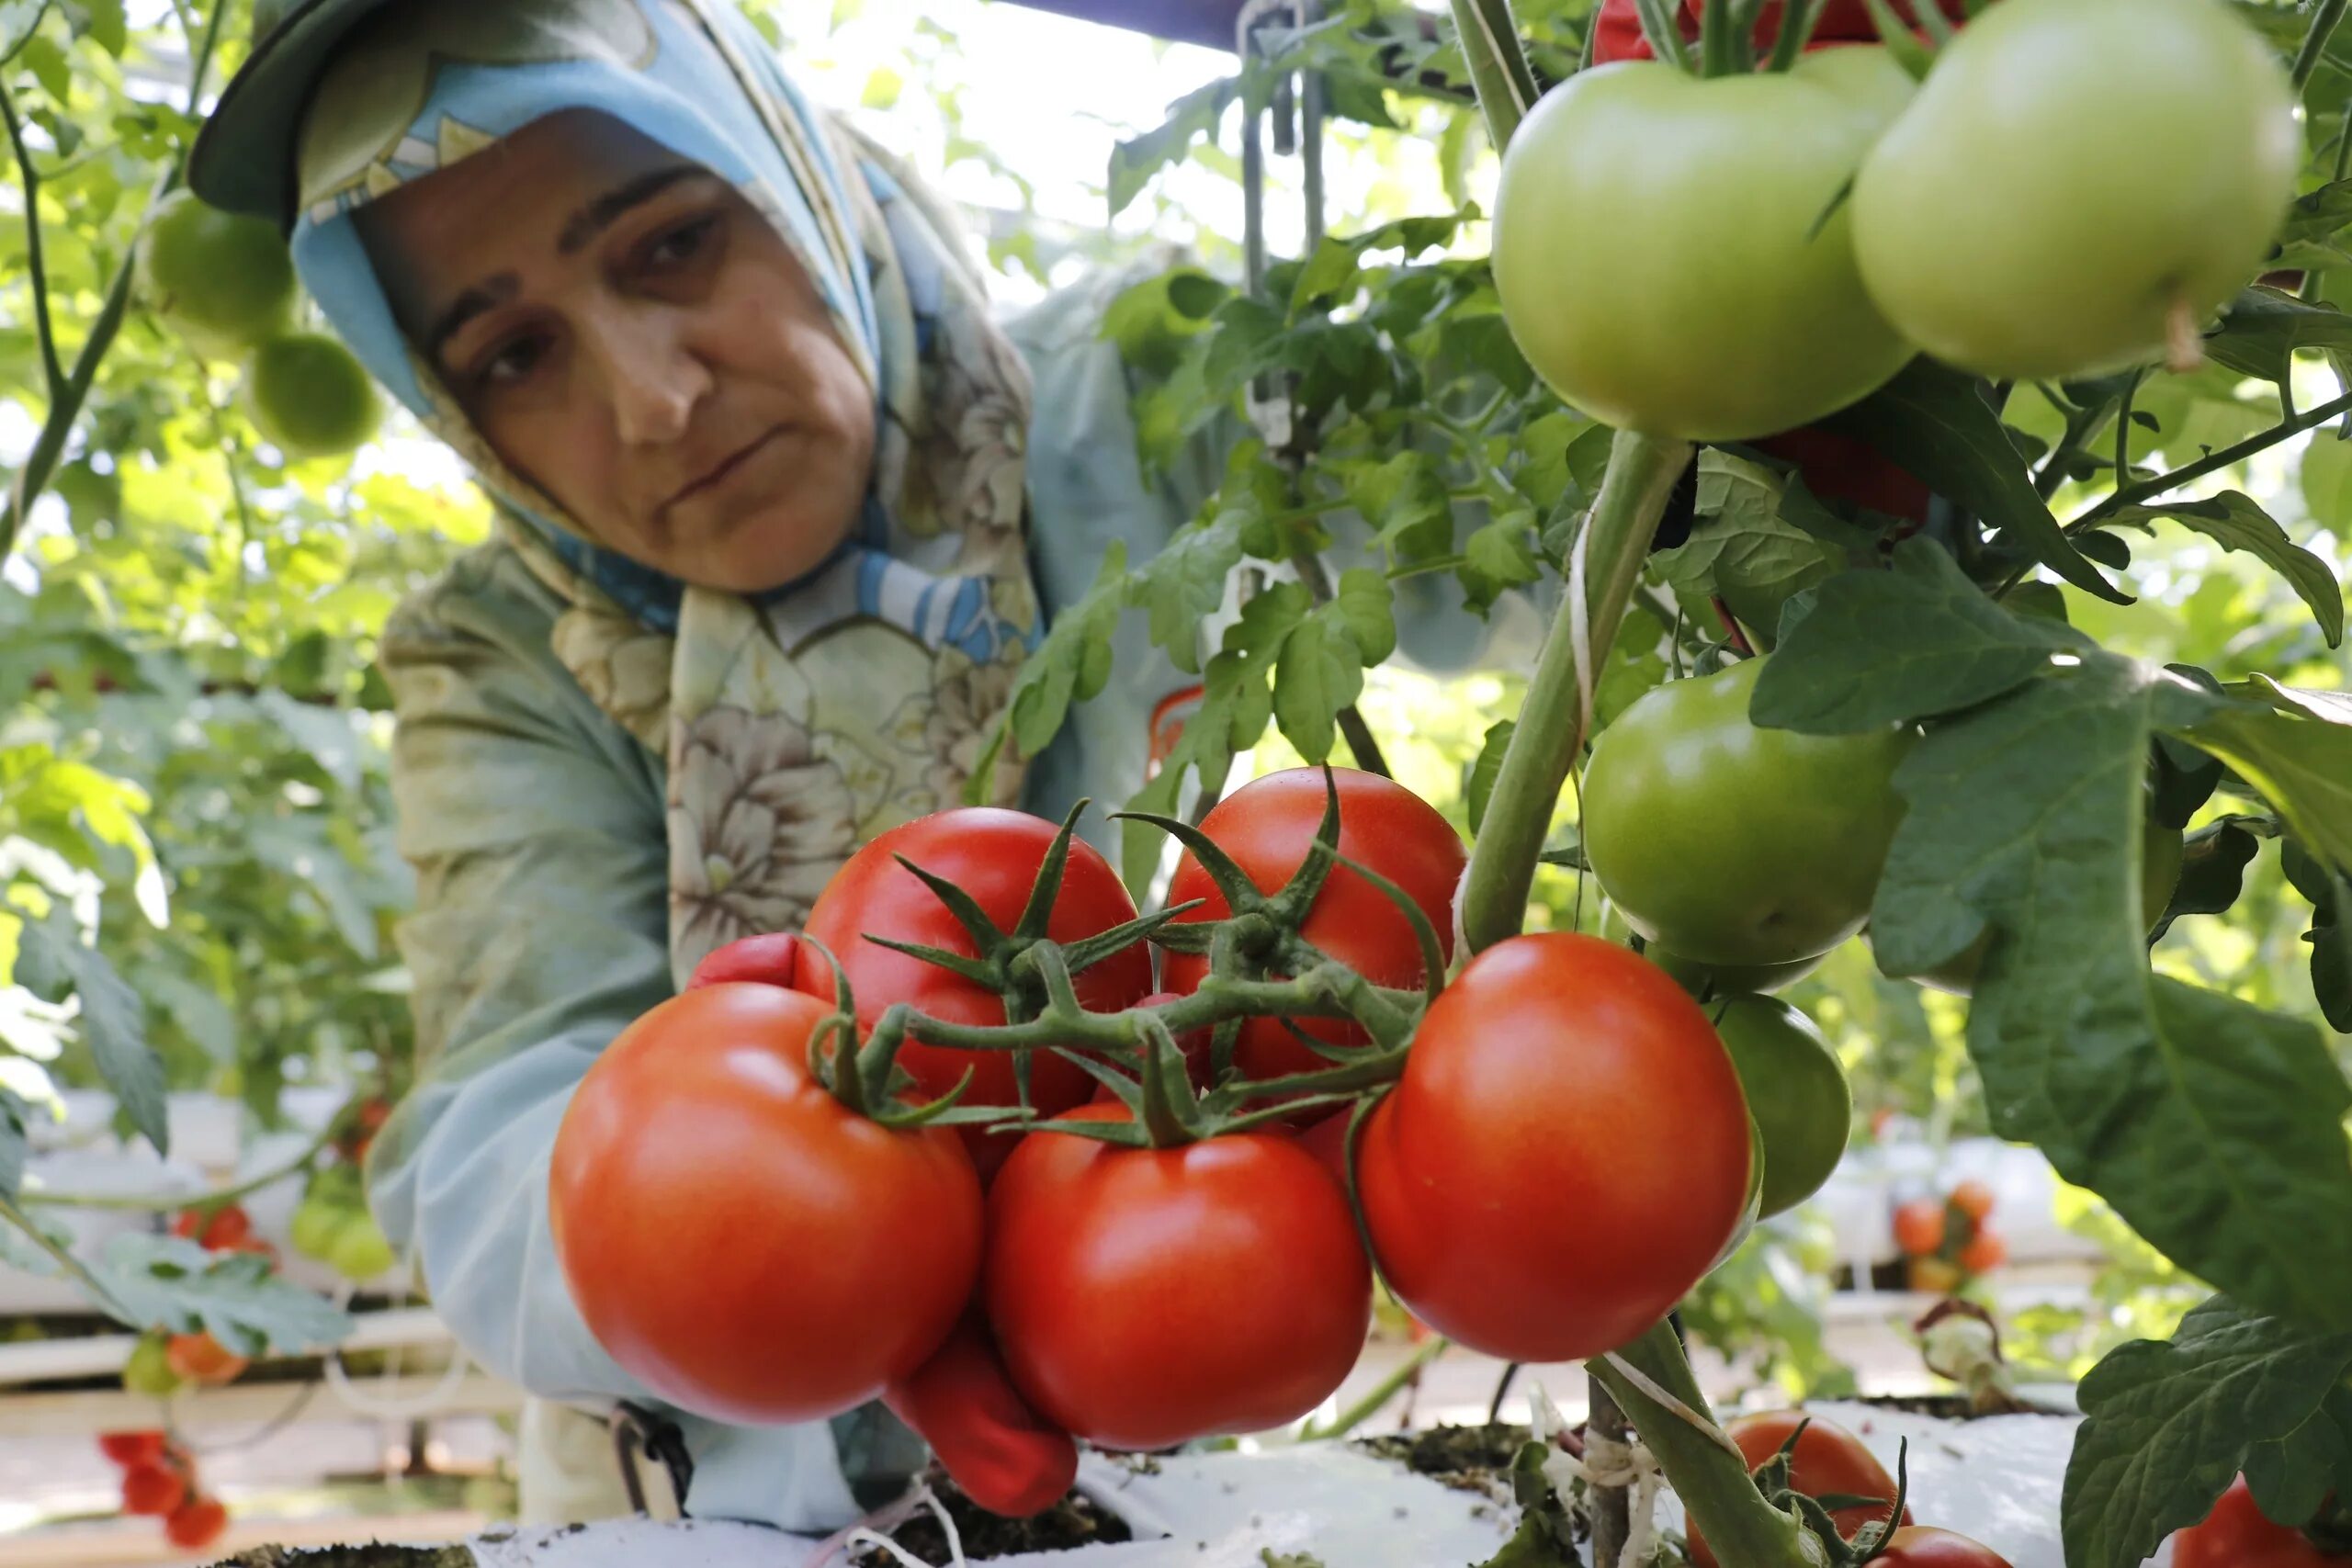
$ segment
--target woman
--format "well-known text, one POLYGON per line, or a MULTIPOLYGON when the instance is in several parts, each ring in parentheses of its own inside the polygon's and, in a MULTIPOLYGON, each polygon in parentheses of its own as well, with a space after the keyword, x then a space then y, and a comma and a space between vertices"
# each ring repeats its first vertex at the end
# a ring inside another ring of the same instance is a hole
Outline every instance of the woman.
MULTIPOLYGON (((550 1249, 545 1172, 568 1094, 600 1050, 729 940, 796 926, 835 867, 879 830, 957 800, 1046 615, 1083 592, 1113 539, 1141 558, 1193 513, 1222 466, 1217 438, 1157 485, 1139 473, 1124 368, 1097 329, 1118 279, 1068 293, 999 329, 944 212, 901 166, 807 103, 725 0, 312 0, 281 20, 229 88, 199 146, 191 178, 207 200, 288 223, 300 276, 331 324, 393 392, 470 463, 500 504, 501 532, 394 616, 380 658, 397 701, 394 780, 403 852, 418 869, 418 909, 402 931, 417 1015, 419 1086, 374 1145, 371 1199, 389 1234, 420 1261, 437 1309, 477 1359, 548 1403, 659 1405, 594 1343, 568 1297, 550 1249)), ((826 1532, 901 1487, 922 1450, 877 1405, 831 1423, 752 1431, 673 1413, 693 1458, 691 1511, 826 1532)), ((1081 793, 1118 800, 1141 784, 1148 716, 1180 677, 1129 631, 1110 688, 1043 758, 997 766, 998 795, 1055 816, 1081 793)), ((557 1520, 623 1508, 607 1438, 536 1401, 526 1413, 526 1515, 557 1520)))

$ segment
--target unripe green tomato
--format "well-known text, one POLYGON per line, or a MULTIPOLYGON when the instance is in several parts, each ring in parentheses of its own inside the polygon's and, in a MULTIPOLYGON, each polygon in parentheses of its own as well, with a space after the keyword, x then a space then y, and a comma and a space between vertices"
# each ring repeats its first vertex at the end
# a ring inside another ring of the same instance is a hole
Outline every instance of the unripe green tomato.
MULTIPOLYGON (((2167 908, 2179 878, 2184 854, 2184 840, 2180 830, 2163 826, 2150 818, 2143 821, 2142 911, 2144 928, 2152 931, 2167 908)), ((1924 973, 1907 976, 1930 988, 1965 997, 1971 995, 1993 940, 1989 930, 1956 956, 1924 973)))
POLYGON ((1785 988, 1816 971, 1827 958, 1828 952, 1784 964, 1751 965, 1724 965, 1701 964, 1654 943, 1645 948, 1645 955, 1676 979, 1694 997, 1770 993, 1785 988))
POLYGON ((183 1382, 169 1365, 166 1337, 159 1333, 151 1333, 141 1337, 129 1357, 122 1373, 122 1384, 129 1393, 150 1397, 167 1397, 181 1387, 183 1382))
POLYGON ((1902 807, 1890 782, 1913 737, 1894 728, 1849 736, 1815 736, 1756 727, 1747 717, 1750 696, 1765 660, 1750 660, 1705 677, 1673 682, 1647 693, 1600 734, 1582 788, 1584 851, 1600 886, 1633 929, 1688 961, 1713 965, 1782 965, 1815 958, 1859 931, 1866 919, 1902 807))
POLYGON ((289 1226, 289 1239, 296 1251, 305 1256, 323 1261, 329 1257, 334 1244, 352 1211, 315 1193, 303 1200, 292 1217, 289 1226))
POLYGON ((365 367, 340 341, 322 333, 290 333, 265 343, 254 351, 245 367, 248 408, 258 430, 288 457, 296 459, 344 454, 364 444, 377 431, 381 410, 375 388, 365 367))
POLYGON ((136 246, 137 276, 142 295, 155 311, 202 350, 226 356, 240 354, 288 326, 297 297, 296 276, 286 243, 272 223, 211 208, 184 189, 165 199, 136 246))
POLYGON ((1786 73, 1751 73, 1702 81, 1666 63, 1627 61, 1578 73, 1544 96, 1510 141, 1496 201, 1492 263, 1505 318, 1528 362, 1570 404, 1615 427, 1692 440, 1745 440, 1785 431, 1847 406, 1887 381, 1914 354, 1872 307, 1855 268, 1843 204, 1831 205, 1910 85, 1882 49, 1824 51, 1786 73))
POLYGON ((394 1267, 398 1256, 372 1217, 364 1212, 350 1216, 335 1237, 326 1260, 339 1274, 356 1281, 375 1280, 394 1267))
POLYGON ((1759 1218, 1785 1212, 1819 1190, 1833 1173, 1846 1147, 1851 1119, 1850 1092, 1843 1068, 1825 1037, 1805 1013, 1777 998, 1742 994, 1708 1008, 1737 1070, 1764 1152, 1759 1218))
POLYGON ((1942 51, 1914 102, 1863 163, 1851 199, 1853 249, 1872 300, 1895 327, 1929 354, 1973 373, 1996 378, 2053 379, 2113 370, 2162 358, 2174 336, 2194 333, 2257 272, 2293 197, 2302 148, 2290 85, 2271 46, 2218 0, 2003 0, 1970 22, 1942 51))

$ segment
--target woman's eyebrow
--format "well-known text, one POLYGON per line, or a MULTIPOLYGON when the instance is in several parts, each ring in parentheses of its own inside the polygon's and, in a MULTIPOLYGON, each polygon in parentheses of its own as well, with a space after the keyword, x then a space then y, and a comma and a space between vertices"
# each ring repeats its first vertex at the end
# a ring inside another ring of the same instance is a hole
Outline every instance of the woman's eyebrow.
POLYGON ((650 171, 619 186, 593 199, 566 222, 558 239, 559 254, 574 254, 628 210, 650 199, 676 182, 706 173, 700 164, 686 163, 650 171))
POLYGON ((520 293, 520 279, 512 272, 497 274, 484 282, 463 291, 435 323, 428 339, 431 355, 437 361, 446 342, 468 322, 520 293))

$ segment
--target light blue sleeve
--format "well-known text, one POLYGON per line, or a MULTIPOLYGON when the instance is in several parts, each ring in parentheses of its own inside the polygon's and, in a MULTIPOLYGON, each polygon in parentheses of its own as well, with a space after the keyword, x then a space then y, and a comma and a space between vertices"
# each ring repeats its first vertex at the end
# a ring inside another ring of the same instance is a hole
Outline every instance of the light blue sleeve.
POLYGON ((370 1149, 370 1201, 391 1240, 419 1263, 435 1309, 470 1355, 491 1371, 539 1396, 600 1407, 626 1398, 678 1419, 697 1468, 687 1507, 697 1516, 748 1517, 798 1530, 831 1530, 858 1515, 834 1429, 823 1423, 761 1429, 729 1427, 667 1410, 601 1348, 571 1302, 553 1249, 547 1181, 554 1137, 573 1089, 604 1048, 635 1018, 673 995, 667 944, 666 838, 660 762, 592 705, 549 649, 555 605, 510 552, 494 546, 462 563, 387 627, 380 661, 397 703, 393 781, 402 852, 418 871, 418 905, 401 933, 413 987, 418 1067, 414 1087, 370 1149))

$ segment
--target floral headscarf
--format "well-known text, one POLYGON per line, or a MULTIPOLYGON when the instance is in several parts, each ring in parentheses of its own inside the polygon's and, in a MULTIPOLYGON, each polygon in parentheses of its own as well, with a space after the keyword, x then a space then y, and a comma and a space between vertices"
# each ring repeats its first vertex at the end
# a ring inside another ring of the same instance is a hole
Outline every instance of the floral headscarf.
MULTIPOLYGON (((988 319, 980 281, 943 211, 899 164, 806 101, 729 0, 411 0, 347 46, 320 85, 301 141, 294 255, 304 283, 335 329, 392 392, 470 463, 501 508, 506 538, 568 604, 554 630, 555 651, 599 706, 667 760, 672 964, 680 983, 705 953, 744 934, 796 927, 833 872, 857 846, 895 823, 956 802, 1039 625, 1026 556, 1023 454, 1031 387, 1016 351, 988 319), (840 337, 876 390, 878 449, 862 520, 839 553, 804 580, 752 599, 685 585, 593 545, 546 493, 499 461, 428 363, 402 337, 351 216, 358 207, 562 108, 599 109, 731 182, 789 243, 826 302, 840 337)), ((995 775, 1004 799, 1018 792, 1022 768, 1007 758, 995 775)))

